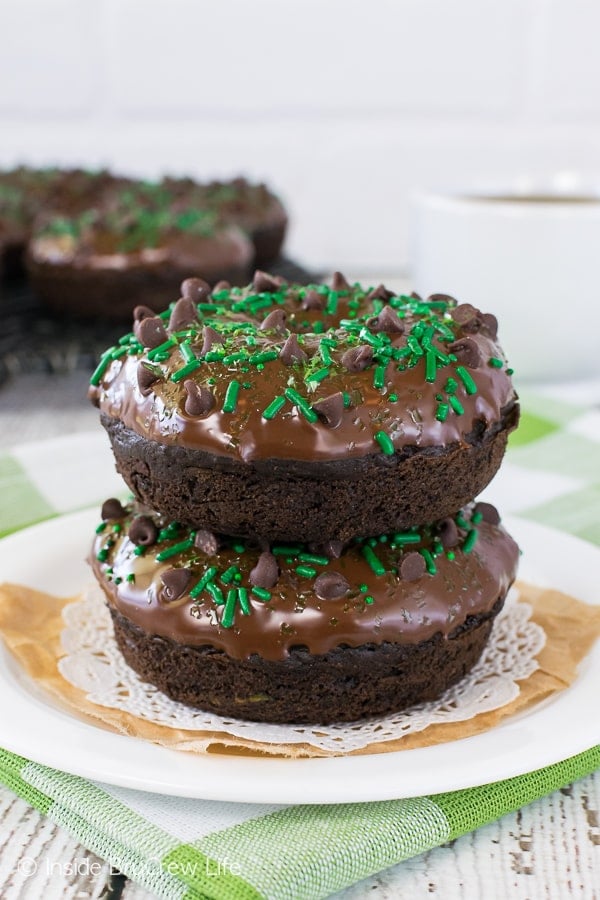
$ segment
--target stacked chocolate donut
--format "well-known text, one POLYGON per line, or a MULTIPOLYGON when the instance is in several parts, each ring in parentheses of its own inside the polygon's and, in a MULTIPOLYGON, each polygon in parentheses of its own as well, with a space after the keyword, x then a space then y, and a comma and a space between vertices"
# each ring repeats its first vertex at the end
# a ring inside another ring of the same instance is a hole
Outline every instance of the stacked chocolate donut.
POLYGON ((220 714, 261 721, 330 723, 386 714, 438 696, 477 663, 516 572, 518 549, 491 505, 473 501, 499 468, 509 434, 518 421, 518 402, 497 336, 497 319, 448 296, 396 296, 382 285, 368 290, 336 273, 330 285, 298 286, 259 271, 245 289, 187 278, 175 303, 158 315, 146 307, 136 307, 132 332, 106 351, 91 381, 90 397, 99 408, 120 471, 134 495, 127 507, 113 499, 104 503, 90 561, 107 598, 118 644, 130 666, 173 699, 220 714))

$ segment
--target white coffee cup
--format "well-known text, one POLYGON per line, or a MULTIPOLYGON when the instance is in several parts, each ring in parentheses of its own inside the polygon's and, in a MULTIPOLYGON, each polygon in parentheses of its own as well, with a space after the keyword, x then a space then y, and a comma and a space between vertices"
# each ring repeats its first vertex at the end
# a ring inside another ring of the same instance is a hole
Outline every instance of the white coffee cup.
POLYGON ((411 237, 412 282, 416 291, 424 296, 441 291, 498 316, 500 340, 518 379, 556 380, 600 375, 600 191, 575 179, 562 177, 543 184, 524 179, 512 184, 449 192, 421 192, 414 198, 411 237))

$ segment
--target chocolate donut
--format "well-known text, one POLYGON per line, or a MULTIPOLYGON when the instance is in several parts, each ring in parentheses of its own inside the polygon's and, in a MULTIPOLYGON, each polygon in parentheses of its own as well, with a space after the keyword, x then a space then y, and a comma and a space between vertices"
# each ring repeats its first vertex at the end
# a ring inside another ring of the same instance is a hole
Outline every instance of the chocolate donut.
POLYGON ((92 378, 90 397, 99 407, 121 473, 138 499, 177 521, 223 533, 275 539, 313 541, 375 535, 450 516, 485 487, 501 463, 508 434, 518 419, 518 404, 502 350, 496 340, 496 318, 441 294, 425 299, 394 295, 382 286, 371 290, 349 285, 338 272, 332 285, 289 285, 258 271, 252 285, 243 289, 221 286, 209 296, 207 286, 189 279, 182 287, 183 297, 158 317, 135 323, 135 330, 106 352, 92 378))
POLYGON ((486 506, 470 506, 455 516, 431 525, 349 543, 312 545, 242 541, 183 526, 133 506, 123 509, 114 501, 104 505, 89 561, 107 599, 118 645, 130 667, 173 699, 219 714, 269 722, 334 722, 387 714, 436 697, 466 674, 479 658, 515 574, 519 549, 486 506))

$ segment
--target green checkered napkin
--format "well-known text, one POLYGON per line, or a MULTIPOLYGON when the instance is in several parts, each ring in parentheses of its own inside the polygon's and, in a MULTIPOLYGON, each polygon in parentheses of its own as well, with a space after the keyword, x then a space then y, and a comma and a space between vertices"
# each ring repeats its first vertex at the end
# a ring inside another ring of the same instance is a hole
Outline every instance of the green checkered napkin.
MULTIPOLYGON (((91 782, 37 764, 0 749, 0 781, 126 875, 163 898, 259 898, 314 900, 468 832, 600 768, 599 746, 557 764, 504 782, 429 797, 355 804, 288 806, 224 803, 159 796, 91 782)), ((525 394, 522 427, 513 437, 507 459, 488 494, 503 510, 556 527, 600 544, 600 472, 598 464, 600 443, 600 386, 525 394)), ((94 503, 122 490, 102 435, 78 435, 20 447, 0 457, 0 534, 6 534, 42 519, 94 503), (88 459, 96 461, 90 473, 88 459)))

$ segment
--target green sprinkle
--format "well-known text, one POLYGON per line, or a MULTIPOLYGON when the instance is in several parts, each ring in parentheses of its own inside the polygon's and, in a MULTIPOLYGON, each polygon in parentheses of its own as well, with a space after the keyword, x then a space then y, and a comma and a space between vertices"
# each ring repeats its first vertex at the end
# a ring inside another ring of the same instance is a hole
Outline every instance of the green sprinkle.
POLYGON ((420 552, 424 558, 426 563, 426 567, 429 574, 436 574, 437 570, 433 557, 429 550, 424 548, 420 552))
POLYGON ((161 562, 189 549, 194 546, 194 539, 192 536, 190 539, 177 543, 168 548, 167 548, 156 555, 156 561, 161 562))
POLYGON ((391 393, 388 398, 390 402, 397 402, 398 400, 398 395, 395 393, 391 393))
POLYGON ((319 419, 317 415, 305 399, 300 396, 293 388, 287 388, 284 393, 288 400, 293 403, 309 422, 313 423, 319 419))
POLYGON ((257 597, 263 602, 269 602, 271 598, 271 594, 269 591, 259 587, 253 587, 250 592, 257 597))
POLYGON ((300 565, 296 567, 296 571, 300 576, 308 578, 313 578, 317 575, 317 570, 309 566, 300 565))
POLYGON ((99 363, 91 377, 90 382, 92 386, 98 386, 105 372, 112 360, 111 355, 114 348, 111 348, 103 354, 99 363))
POLYGON ((128 574, 126 579, 128 583, 133 584, 135 583, 136 577, 134 573, 129 573, 131 574, 128 574))
POLYGON ((96 557, 98 561, 105 562, 108 557, 109 551, 107 548, 103 548, 98 552, 96 557))
POLYGON ((146 551, 146 547, 140 545, 135 548, 134 553, 135 556, 139 557, 144 555, 146 551))
POLYGON ((244 553, 246 548, 244 543, 238 542, 236 542, 231 545, 233 550, 237 553, 244 553))
POLYGON ((221 626, 226 629, 231 628, 234 622, 235 610, 238 594, 238 588, 233 588, 228 592, 221 622, 221 626))
POLYGON ((214 577, 219 570, 213 566, 208 568, 200 580, 190 592, 190 598, 195 599, 205 589, 207 585, 214 577))
POLYGON ((316 334, 320 334, 324 333, 325 329, 325 325, 322 321, 318 320, 313 323, 313 332, 316 334))
POLYGON ((430 383, 434 382, 436 378, 437 368, 437 362, 435 353, 431 350, 428 350, 426 356, 426 371, 425 380, 430 383))
POLYGON ((306 376, 305 381, 310 382, 320 382, 329 376, 330 372, 329 367, 324 367, 319 369, 311 374, 306 376))
POLYGON ((164 342, 157 347, 149 351, 147 355, 149 360, 154 360, 162 354, 168 351, 173 347, 176 346, 176 342, 170 338, 165 342, 164 342))
POLYGON ((333 361, 330 350, 330 348, 327 344, 323 338, 319 344, 319 353, 324 364, 327 366, 331 365, 333 361))
POLYGON ((296 556, 302 549, 302 545, 272 545, 271 550, 272 554, 285 556, 289 554, 296 556))
POLYGON ((221 576, 221 581, 226 584, 228 584, 233 580, 235 576, 239 571, 237 566, 233 565, 227 569, 221 576))
POLYGON ((414 532, 401 532, 393 534, 393 539, 395 543, 402 545, 418 543, 421 541, 421 534, 414 532))
POLYGON ((240 606, 244 615, 250 615, 251 611, 248 595, 248 589, 241 587, 238 590, 238 598, 240 606))
POLYGON ((472 524, 478 524, 483 520, 483 516, 481 512, 477 511, 479 512, 474 512, 471 517, 471 520, 472 524))
POLYGON ((127 352, 127 347, 118 347, 111 352, 110 357, 111 361, 118 359, 125 355, 127 352))
POLYGON ((370 546, 365 544, 361 549, 362 554, 372 570, 375 574, 380 576, 385 574, 385 568, 370 546))
POLYGON ((297 558, 304 562, 311 563, 319 565, 327 565, 329 561, 328 557, 320 555, 308 553, 299 553, 297 558))
POLYGON ((474 546, 477 540, 478 534, 477 529, 473 528, 468 533, 463 544, 462 548, 464 553, 466 554, 470 553, 474 546))
POLYGON ((454 394, 458 386, 458 382, 452 377, 448 377, 444 389, 448 394, 454 394))
POLYGON ((179 350, 186 364, 196 359, 194 352, 188 340, 184 340, 179 346, 179 350))
POLYGON ((251 363, 256 365, 275 360, 279 357, 279 353, 276 351, 266 351, 260 353, 254 354, 249 360, 251 363))
POLYGON ((233 413, 236 408, 240 385, 238 381, 232 380, 228 386, 223 405, 223 413, 233 413))
POLYGON ((95 533, 98 534, 102 533, 106 528, 107 527, 107 523, 106 522, 102 522, 95 528, 95 533))
POLYGON ((457 366, 456 371, 462 381, 465 388, 467 394, 471 395, 477 393, 477 387, 471 375, 464 366, 457 366))
POLYGON ((222 351, 210 351, 203 357, 206 362, 220 362, 224 359, 226 354, 222 351))
POLYGON ((415 336, 411 334, 407 338, 407 344, 409 349, 415 356, 420 357, 424 355, 424 352, 417 339, 415 336))
POLYGON ((200 367, 201 363, 196 357, 192 361, 171 375, 171 381, 177 383, 195 371, 200 367))
POLYGON ((386 455, 390 456, 395 453, 395 449, 392 441, 387 432, 379 431, 374 436, 382 451, 386 455))
POLYGON ((326 301, 325 312, 328 315, 333 315, 337 312, 338 302, 338 293, 334 291, 330 291, 327 302, 326 301))
POLYGON ((370 605, 374 604, 374 600, 373 596, 369 595, 367 595, 364 599, 365 604, 370 605))
POLYGON ((464 413, 464 409, 462 405, 456 396, 453 395, 449 397, 449 401, 450 405, 456 414, 460 415, 464 413))
POLYGON ((208 582, 206 585, 206 590, 211 594, 214 604, 218 606, 225 604, 225 599, 223 593, 219 587, 212 582, 208 582))
POLYGON ((360 585, 359 588, 362 592, 366 592, 368 589, 368 588, 367 584, 364 583, 360 585))
POLYGON ((344 408, 348 408, 351 404, 351 397, 349 393, 347 392, 342 392, 344 408))
POLYGON ((506 369, 506 374, 510 376, 511 376, 514 374, 514 370, 510 367, 506 369))
POLYGON ((453 561, 455 558, 455 553, 451 550, 450 550, 446 552, 446 556, 448 560, 453 561))
POLYGON ((496 357, 490 357, 488 361, 488 364, 492 367, 497 368, 501 368, 503 365, 503 361, 500 359, 496 357))
POLYGON ((385 377, 386 365, 377 365, 374 370, 373 383, 375 388, 379 390, 383 389, 385 385, 385 377))
POLYGON ((445 421, 448 415, 449 411, 449 405, 446 403, 439 403, 436 414, 436 419, 441 422, 445 421))
POLYGON ((239 351, 241 352, 232 353, 227 355, 223 357, 222 362, 225 365, 229 365, 236 362, 245 361, 249 359, 245 352, 239 351))

